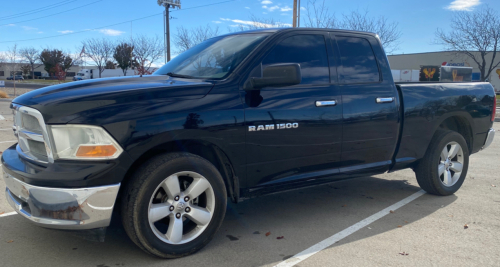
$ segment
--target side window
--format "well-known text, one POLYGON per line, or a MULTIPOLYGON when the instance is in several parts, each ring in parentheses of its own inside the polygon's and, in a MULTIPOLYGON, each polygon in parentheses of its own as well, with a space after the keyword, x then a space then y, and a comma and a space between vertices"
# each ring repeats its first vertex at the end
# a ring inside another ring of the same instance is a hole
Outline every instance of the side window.
POLYGON ((363 38, 336 36, 338 47, 340 51, 343 70, 343 77, 345 83, 376 82, 380 81, 379 69, 371 46, 368 40, 363 38))
POLYGON ((324 84, 330 82, 329 68, 325 40, 323 35, 296 35, 283 40, 275 46, 262 62, 264 69, 266 65, 282 63, 298 63, 301 67, 302 80, 301 84, 324 84))

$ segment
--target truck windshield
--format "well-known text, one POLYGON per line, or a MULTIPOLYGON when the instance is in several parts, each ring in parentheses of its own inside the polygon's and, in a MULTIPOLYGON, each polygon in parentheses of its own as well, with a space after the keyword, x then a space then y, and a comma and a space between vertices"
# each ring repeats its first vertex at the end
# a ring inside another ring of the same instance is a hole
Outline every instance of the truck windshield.
POLYGON ((223 79, 229 75, 257 45, 261 43, 270 34, 241 34, 239 35, 234 35, 217 37, 207 40, 177 56, 153 74, 157 75, 166 75, 189 78, 223 79))

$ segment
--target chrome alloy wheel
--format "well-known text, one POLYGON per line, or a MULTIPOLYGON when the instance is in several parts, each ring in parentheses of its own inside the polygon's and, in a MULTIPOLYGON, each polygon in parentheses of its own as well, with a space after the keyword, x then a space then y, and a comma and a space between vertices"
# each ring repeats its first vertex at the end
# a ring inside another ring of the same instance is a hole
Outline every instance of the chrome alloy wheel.
POLYGON ((183 244, 193 240, 203 233, 209 224, 213 215, 215 207, 215 196, 214 191, 208 180, 200 174, 189 171, 182 171, 174 174, 166 178, 155 190, 151 198, 148 211, 148 218, 150 226, 156 236, 164 242, 171 244, 183 244))
POLYGON ((438 173, 441 183, 446 186, 450 187, 454 185, 459 179, 461 175, 463 167, 464 157, 463 151, 461 146, 456 142, 450 142, 445 146, 441 152, 438 168, 438 173))

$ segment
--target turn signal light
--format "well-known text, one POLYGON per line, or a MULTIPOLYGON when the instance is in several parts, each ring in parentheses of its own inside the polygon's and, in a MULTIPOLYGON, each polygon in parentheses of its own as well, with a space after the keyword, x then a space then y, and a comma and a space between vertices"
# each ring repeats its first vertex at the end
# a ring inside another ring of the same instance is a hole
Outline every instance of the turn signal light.
POLYGON ((95 157, 97 158, 102 157, 110 157, 114 155, 117 151, 117 149, 112 145, 93 145, 89 146, 80 146, 76 154, 77 157, 86 157, 90 158, 95 157))

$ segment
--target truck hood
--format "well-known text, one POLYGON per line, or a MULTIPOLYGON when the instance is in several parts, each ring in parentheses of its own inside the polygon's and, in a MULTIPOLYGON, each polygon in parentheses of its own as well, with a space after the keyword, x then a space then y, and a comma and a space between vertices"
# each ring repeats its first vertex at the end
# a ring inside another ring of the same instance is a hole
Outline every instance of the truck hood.
POLYGON ((170 102, 182 100, 202 98, 211 90, 214 84, 200 80, 192 80, 172 78, 168 76, 158 75, 150 75, 142 77, 138 76, 100 79, 80 81, 51 86, 46 87, 29 92, 14 99, 13 103, 34 108, 41 112, 44 118, 46 123, 66 123, 78 117, 82 113, 94 109, 117 105, 124 106, 128 104, 157 104, 160 102, 170 102))

